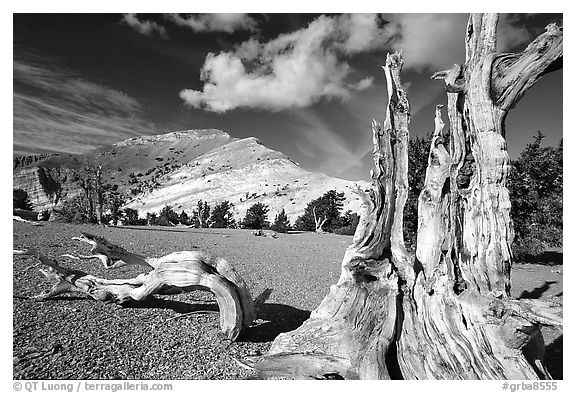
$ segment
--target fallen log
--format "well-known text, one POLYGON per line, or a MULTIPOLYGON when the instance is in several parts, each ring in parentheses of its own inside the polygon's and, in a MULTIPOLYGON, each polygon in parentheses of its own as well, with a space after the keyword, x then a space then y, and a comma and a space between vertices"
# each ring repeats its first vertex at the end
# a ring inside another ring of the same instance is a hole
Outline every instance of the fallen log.
POLYGON ((229 262, 202 251, 187 251, 175 252, 159 258, 147 258, 131 252, 110 242, 103 237, 84 233, 77 239, 92 244, 91 255, 78 257, 69 254, 65 256, 77 259, 99 258, 106 268, 114 268, 128 264, 135 264, 153 268, 150 272, 141 274, 133 278, 111 280, 91 275, 85 272, 61 266, 57 261, 46 256, 34 249, 22 250, 14 250, 14 255, 28 255, 37 258, 42 264, 40 271, 54 284, 50 289, 32 297, 37 300, 45 300, 66 293, 82 293, 96 300, 122 304, 141 301, 154 294, 173 294, 197 290, 209 291, 215 295, 220 311, 220 328, 230 340, 236 340, 243 331, 251 326, 256 318, 257 310, 270 294, 272 290, 268 289, 254 301, 246 284, 229 262))

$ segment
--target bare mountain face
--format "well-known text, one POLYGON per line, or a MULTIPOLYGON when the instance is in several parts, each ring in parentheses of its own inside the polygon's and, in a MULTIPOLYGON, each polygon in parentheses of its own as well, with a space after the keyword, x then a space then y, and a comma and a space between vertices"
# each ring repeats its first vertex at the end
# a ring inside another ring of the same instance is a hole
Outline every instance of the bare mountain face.
POLYGON ((158 186, 158 179, 189 161, 215 148, 236 140, 220 130, 192 130, 170 133, 157 136, 147 136, 132 138, 84 155, 54 155, 56 154, 16 157, 13 164, 13 189, 21 188, 27 192, 33 205, 36 210, 51 209, 59 201, 73 196, 80 192, 79 186, 74 181, 78 176, 78 171, 87 164, 102 165, 103 180, 108 183, 117 185, 120 191, 131 197, 147 192, 158 186))
MULTIPOLYGON (((227 199, 234 204, 236 219, 241 219, 252 204, 261 202, 270 206, 269 221, 283 208, 292 222, 303 212, 308 202, 333 189, 345 194, 344 210, 360 211, 360 200, 352 191, 356 187, 354 182, 306 171, 282 153, 266 148, 255 138, 236 139, 221 130, 190 130, 159 135, 132 138, 91 154, 74 156, 69 155, 24 157, 16 158, 14 162, 14 187, 27 191, 36 209, 53 208, 56 194, 62 199, 80 192, 72 180, 79 169, 87 163, 102 165, 104 181, 118 185, 119 190, 133 198, 126 206, 137 209, 142 217, 148 212, 159 212, 165 205, 172 205, 176 213, 184 210, 191 214, 200 199, 207 202, 212 206, 227 199)), ((359 182, 359 186, 366 187, 367 182, 359 182)))

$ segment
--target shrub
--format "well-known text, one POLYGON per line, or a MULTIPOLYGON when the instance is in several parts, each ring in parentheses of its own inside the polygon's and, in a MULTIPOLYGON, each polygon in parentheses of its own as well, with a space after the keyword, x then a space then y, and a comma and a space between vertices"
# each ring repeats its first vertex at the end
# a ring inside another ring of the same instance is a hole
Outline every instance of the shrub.
POLYGON ((273 230, 280 233, 284 233, 292 229, 290 222, 286 214, 284 209, 282 209, 276 216, 272 225, 271 228, 273 230))
POLYGON ((148 212, 146 215, 146 219, 147 225, 151 226, 154 225, 158 225, 158 218, 156 214, 157 213, 152 213, 148 212))
POLYGON ((215 206, 212 212, 210 218, 212 228, 227 228, 234 227, 236 223, 233 217, 233 212, 232 210, 234 205, 228 201, 223 201, 215 206))
POLYGON ((198 200, 197 209, 193 210, 192 224, 196 227, 201 227, 208 228, 210 225, 210 207, 207 202, 203 202, 202 200, 198 200))
POLYGON ((266 227, 270 224, 267 220, 267 214, 269 210, 268 206, 260 202, 257 202, 248 209, 245 217, 242 221, 242 225, 246 228, 253 229, 261 229, 266 227))
POLYGON ((126 201, 125 196, 117 192, 117 185, 114 186, 105 191, 103 196, 104 200, 104 206, 110 211, 106 218, 115 225, 117 225, 118 220, 122 218, 124 213, 121 209, 121 207, 126 201))
POLYGON ((123 210, 123 214, 125 218, 125 221, 124 221, 126 225, 146 225, 147 222, 146 219, 140 219, 138 216, 138 211, 135 209, 130 208, 126 208, 123 210))
POLYGON ((320 197, 308 203, 303 215, 298 217, 295 223, 295 227, 297 230, 310 231, 315 231, 316 229, 314 214, 319 218, 326 218, 326 221, 323 226, 323 230, 331 232, 339 226, 340 212, 343 206, 343 202, 345 198, 343 192, 337 194, 336 190, 330 190, 320 197))
POLYGON ((334 229, 334 233, 341 235, 354 235, 358 224, 360 219, 360 217, 358 214, 354 213, 349 209, 341 218, 340 222, 340 226, 334 229))
POLYGON ((15 209, 32 210, 32 205, 29 199, 28 193, 25 191, 21 189, 13 189, 13 208, 15 209))
POLYGON ((555 247, 562 246, 563 214, 562 196, 563 192, 563 170, 562 163, 563 153, 562 142, 558 147, 542 146, 543 135, 539 130, 533 142, 528 144, 522 152, 517 160, 511 162, 511 171, 509 177, 508 187, 510 192, 511 210, 511 217, 514 224, 515 238, 513 249, 516 259, 523 259, 525 255, 537 255, 549 247, 555 247))
POLYGON ((76 195, 74 197, 64 200, 54 208, 54 212, 59 220, 75 223, 97 223, 96 216, 91 208, 88 206, 89 202, 83 195, 76 195))
POLYGON ((187 213, 183 210, 179 216, 178 220, 180 224, 185 225, 191 225, 191 220, 187 213))
POLYGON ((417 136, 411 137, 409 141, 408 164, 408 194, 403 216, 404 220, 404 226, 403 230, 407 248, 411 248, 415 247, 417 235, 418 223, 418 201, 420 193, 423 189, 428 162, 428 158, 432 135, 429 134, 424 137, 417 136))
POLYGON ((173 209, 171 205, 166 205, 161 211, 159 214, 158 219, 156 225, 167 226, 175 225, 179 223, 179 219, 178 215, 173 209))

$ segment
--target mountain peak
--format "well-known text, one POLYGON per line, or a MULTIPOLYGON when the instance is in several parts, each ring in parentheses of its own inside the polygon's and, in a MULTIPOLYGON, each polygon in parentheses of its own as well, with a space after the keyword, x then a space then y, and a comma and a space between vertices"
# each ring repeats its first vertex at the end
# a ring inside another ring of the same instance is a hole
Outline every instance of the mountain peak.
POLYGON ((233 138, 227 133, 217 129, 189 129, 161 134, 136 137, 115 144, 106 150, 70 157, 47 157, 37 161, 33 159, 21 160, 14 168, 14 187, 23 189, 28 192, 36 207, 41 209, 53 207, 54 199, 46 186, 50 181, 61 186, 65 194, 73 195, 78 192, 78 185, 70 181, 69 171, 80 169, 85 163, 94 162, 102 166, 102 174, 106 181, 117 186, 119 191, 133 198, 126 206, 136 208, 142 217, 149 212, 157 212, 167 205, 172 205, 176 212, 184 210, 191 214, 199 199, 213 205, 228 199, 234 206, 234 215, 239 221, 253 203, 260 202, 270 206, 269 221, 283 208, 292 221, 303 212, 308 202, 333 189, 345 193, 344 209, 359 210, 360 200, 352 192, 355 183, 305 170, 281 152, 268 148, 257 137, 233 138))
POLYGON ((237 139, 232 137, 227 133, 218 129, 191 129, 187 130, 175 131, 158 135, 150 135, 134 137, 114 144, 113 146, 120 147, 147 144, 158 142, 172 142, 184 139, 193 140, 201 140, 218 139, 232 141, 237 139))

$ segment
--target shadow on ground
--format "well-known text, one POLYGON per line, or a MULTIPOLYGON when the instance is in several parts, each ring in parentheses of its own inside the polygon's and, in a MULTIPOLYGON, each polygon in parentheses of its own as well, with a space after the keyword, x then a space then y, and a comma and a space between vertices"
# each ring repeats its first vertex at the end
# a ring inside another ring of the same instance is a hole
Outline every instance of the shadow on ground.
MULTIPOLYGON (((271 342, 281 333, 291 331, 299 327, 310 315, 310 311, 301 310, 287 305, 270 303, 272 304, 263 304, 258 313, 258 318, 264 320, 265 322, 252 327, 245 332, 238 340, 242 342, 271 342)), ((172 310, 181 315, 192 313, 209 313, 213 312, 218 313, 219 309, 217 303, 190 303, 173 300, 151 297, 145 300, 137 302, 128 302, 123 304, 123 307, 130 308, 147 308, 168 309, 172 310)))
MULTIPOLYGON (((258 313, 258 318, 264 321, 264 322, 250 328, 241 336, 239 341, 244 342, 271 342, 281 333, 287 332, 298 328, 310 315, 310 311, 301 310, 287 305, 270 303, 262 305, 258 313)), ((152 296, 140 301, 130 301, 122 303, 122 308, 143 309, 159 309, 172 310, 177 313, 176 318, 193 313, 219 313, 219 308, 217 302, 184 302, 176 300, 158 298, 152 296)), ((43 300, 46 301, 63 301, 82 300, 93 301, 92 299, 84 297, 70 296, 62 296, 43 300)), ((23 299, 28 299, 28 296, 14 296, 23 299)))
POLYGON ((304 321, 308 319, 310 315, 310 311, 302 310, 287 305, 270 303, 270 304, 264 303, 258 313, 258 318, 264 320, 264 323, 251 327, 240 339, 240 341, 251 342, 268 342, 272 341, 281 333, 291 331, 301 326, 304 321))
POLYGON ((551 287, 551 284, 554 284, 558 282, 556 281, 546 281, 544 284, 539 287, 533 289, 529 291, 525 290, 520 294, 518 298, 521 299, 539 299, 542 295, 544 293, 551 287))
POLYGON ((555 251, 546 251, 539 254, 533 255, 527 254, 523 254, 519 255, 516 259, 517 263, 528 263, 551 266, 563 265, 563 253, 555 251))
POLYGON ((150 297, 141 301, 130 301, 122 304, 123 307, 128 308, 146 308, 169 309, 181 314, 185 314, 195 312, 220 312, 217 303, 190 303, 173 300, 156 298, 154 297, 150 297))
POLYGON ((553 342, 546 346, 546 350, 544 358, 544 365, 548 370, 554 380, 563 380, 563 335, 558 336, 553 342))
MULTIPOLYGON (((251 327, 239 338, 239 342, 272 342, 279 334, 297 329, 310 317, 310 311, 302 310, 287 305, 270 303, 262 305, 257 318, 264 320, 264 323, 251 327)), ((191 303, 153 297, 150 297, 142 301, 126 302, 122 306, 128 308, 145 308, 170 309, 181 315, 198 312, 219 313, 218 303, 191 303)), ((544 364, 554 380, 563 380, 563 335, 562 334, 547 346, 544 359, 544 364)), ((529 292, 525 290, 519 298, 537 299, 549 287, 552 281, 548 281, 544 285, 529 292)), ((85 298, 75 297, 59 297, 48 300, 91 300, 85 298)))

